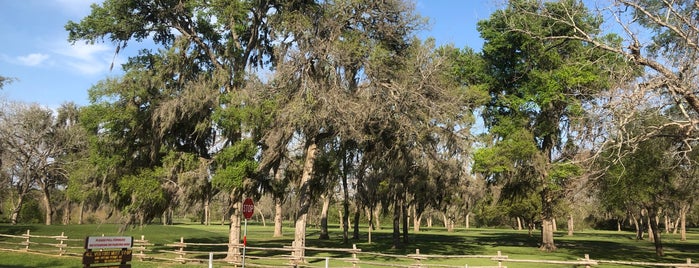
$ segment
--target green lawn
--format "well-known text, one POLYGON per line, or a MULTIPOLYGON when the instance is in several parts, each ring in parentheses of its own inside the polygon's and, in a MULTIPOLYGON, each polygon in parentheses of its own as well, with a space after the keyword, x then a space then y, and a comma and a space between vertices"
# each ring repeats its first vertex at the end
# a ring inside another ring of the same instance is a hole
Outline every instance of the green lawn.
MULTIPOLYGON (((358 256, 361 261, 389 263, 416 264, 412 260, 373 255, 367 253, 377 253, 399 255, 415 254, 417 248, 421 254, 436 255, 496 255, 498 251, 512 259, 542 260, 564 260, 571 261, 582 258, 587 254, 594 260, 607 260, 676 263, 683 263, 690 257, 694 263, 699 262, 699 231, 691 230, 686 241, 679 241, 679 235, 663 235, 666 256, 662 258, 655 257, 653 244, 648 241, 636 241, 632 232, 598 231, 577 232, 574 236, 565 236, 563 232, 557 233, 556 240, 559 250, 553 253, 544 253, 537 250, 538 236, 528 237, 527 232, 507 229, 461 229, 450 234, 440 227, 411 235, 411 243, 400 249, 392 249, 390 230, 386 229, 372 232, 373 243, 369 244, 365 232, 363 239, 354 242, 362 252, 358 256)), ((174 254, 162 253, 162 250, 173 250, 165 245, 179 241, 180 237, 184 237, 185 242, 200 243, 227 243, 228 226, 217 225, 207 226, 188 224, 179 224, 170 226, 150 225, 130 230, 118 235, 118 225, 105 224, 99 225, 72 225, 66 226, 22 225, 12 226, 0 223, 0 234, 23 234, 30 230, 31 235, 58 235, 62 232, 72 240, 68 242, 70 256, 55 256, 56 249, 31 245, 30 249, 45 252, 41 254, 10 251, 0 251, 0 267, 81 267, 82 239, 87 236, 100 236, 128 235, 139 239, 142 235, 156 246, 152 248, 161 252, 152 256, 174 257, 174 254)), ((272 238, 272 227, 255 224, 248 224, 248 245, 252 247, 279 248, 291 245, 293 228, 286 226, 284 238, 272 238)), ((308 228, 307 246, 323 248, 351 248, 353 244, 343 244, 340 231, 336 226, 331 231, 331 240, 318 240, 318 229, 308 228)), ((307 251, 307 256, 316 257, 308 260, 313 267, 324 267, 325 257, 331 257, 331 266, 351 266, 351 264, 335 259, 351 257, 346 253, 307 251)), ((498 265, 495 261, 486 258, 476 259, 429 259, 422 264, 441 264, 465 266, 498 265)), ((177 264, 161 262, 151 262, 134 260, 131 267, 207 267, 206 263, 177 264)), ((202 254, 188 256, 206 260, 208 251, 225 251, 225 247, 202 246, 195 248, 186 248, 192 251, 202 251, 202 254)), ((563 265, 547 265, 527 263, 504 262, 507 267, 568 267, 563 265)), ((273 256, 285 253, 273 251, 249 251, 247 256, 273 256)), ((0 248, 11 248, 6 242, 19 240, 0 237, 0 248)), ((214 267, 232 267, 227 264, 219 262, 214 267)), ((272 265, 280 265, 286 262, 263 262, 272 265)), ((255 260, 248 259, 248 264, 257 264, 255 260)), ((223 258, 224 254, 216 254, 215 258, 223 258)), ((600 267, 616 267, 611 265, 601 265, 600 267)), ((13 248, 20 249, 20 245, 13 248)))

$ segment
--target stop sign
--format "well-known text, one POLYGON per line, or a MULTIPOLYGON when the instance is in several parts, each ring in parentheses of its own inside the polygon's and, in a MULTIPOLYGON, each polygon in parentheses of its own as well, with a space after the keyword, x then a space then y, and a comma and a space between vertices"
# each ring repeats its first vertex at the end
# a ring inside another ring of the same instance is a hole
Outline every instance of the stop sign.
POLYGON ((243 203, 243 214, 245 218, 245 219, 249 219, 253 216, 254 210, 254 204, 252 199, 250 198, 246 198, 243 203))

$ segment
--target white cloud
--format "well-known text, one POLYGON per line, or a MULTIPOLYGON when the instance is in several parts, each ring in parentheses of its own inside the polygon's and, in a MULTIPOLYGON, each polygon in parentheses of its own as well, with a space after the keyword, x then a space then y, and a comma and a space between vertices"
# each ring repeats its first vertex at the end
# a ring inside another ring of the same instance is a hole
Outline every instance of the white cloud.
POLYGON ((69 44, 65 47, 56 51, 56 53, 76 59, 83 61, 95 61, 97 56, 104 53, 112 49, 108 46, 102 43, 90 44, 86 44, 83 42, 77 42, 74 44, 69 44))
POLYGON ((114 59, 114 48, 104 44, 86 44, 82 42, 76 42, 75 44, 71 45, 64 42, 61 42, 62 47, 54 50, 55 53, 62 56, 61 62, 74 71, 81 74, 88 75, 95 75, 109 71, 111 63, 118 67, 121 61, 118 57, 114 59))
POLYGON ((28 66, 36 66, 40 65, 50 57, 50 56, 46 54, 37 53, 33 53, 25 56, 18 56, 16 59, 20 64, 28 66))

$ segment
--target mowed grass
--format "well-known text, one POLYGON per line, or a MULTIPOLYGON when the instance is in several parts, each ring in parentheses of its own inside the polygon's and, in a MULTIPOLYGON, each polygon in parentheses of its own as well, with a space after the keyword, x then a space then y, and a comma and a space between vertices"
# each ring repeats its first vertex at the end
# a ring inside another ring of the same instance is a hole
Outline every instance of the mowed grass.
MULTIPOLYGON (((584 258, 587 253, 591 259, 663 263, 685 263, 689 257, 693 263, 699 262, 699 230, 690 230, 687 241, 679 241, 679 235, 662 234, 666 257, 656 257, 653 244, 647 240, 635 241, 633 232, 599 231, 578 232, 573 236, 566 236, 564 232, 557 232, 555 238, 558 250, 552 253, 545 253, 538 250, 539 237, 538 233, 530 237, 527 232, 508 229, 459 229, 451 233, 442 228, 433 228, 410 234, 410 243, 401 248, 393 248, 391 230, 386 228, 372 232, 372 243, 368 243, 367 228, 362 228, 361 239, 344 245, 340 229, 336 225, 330 229, 331 240, 318 240, 319 230, 310 226, 307 231, 307 246, 321 248, 351 248, 353 243, 363 252, 358 256, 361 261, 410 265, 416 262, 408 258, 398 259, 387 256, 379 256, 367 253, 377 253, 399 255, 415 254, 418 249, 420 254, 449 256, 458 255, 497 255, 499 251, 510 259, 571 261, 584 258)), ((119 225, 106 224, 92 225, 15 225, 0 224, 0 234, 22 235, 29 230, 32 235, 58 235, 62 232, 71 239, 83 239, 87 236, 114 236, 118 235, 133 236, 136 240, 143 236, 151 243, 156 244, 151 248, 160 251, 157 256, 175 258, 174 254, 161 252, 174 248, 165 246, 179 241, 182 236, 187 243, 227 243, 229 229, 227 225, 217 225, 205 226, 196 224, 152 225, 131 229, 122 234, 118 233, 119 225)), ((31 247, 42 250, 42 254, 0 250, 0 267, 82 267, 80 255, 83 250, 79 248, 70 249, 71 256, 55 256, 56 249, 31 247)), ((293 230, 288 223, 282 238, 272 238, 273 227, 249 222, 247 233, 248 247, 281 248, 290 246, 293 239, 293 230)), ((306 252, 310 266, 324 267, 326 257, 330 258, 330 266, 351 266, 351 264, 337 259, 351 257, 349 253, 310 251, 306 252)), ((430 259, 421 263, 467 266, 498 265, 495 261, 485 258, 430 259)), ((141 261, 135 259, 131 262, 133 268, 148 267, 207 267, 206 263, 177 264, 164 262, 141 261)), ((206 260, 208 251, 225 251, 225 247, 201 246, 185 249, 204 253, 186 255, 206 260)), ((571 265, 547 265, 532 263, 504 262, 507 267, 574 267, 571 265)), ((281 256, 289 252, 249 250, 247 256, 281 256)), ((6 242, 19 240, 0 237, 0 248, 12 248, 6 242)), ((70 247, 82 247, 83 241, 69 241, 70 247)), ((284 265, 285 261, 273 262, 259 262, 270 265, 284 265)), ((214 267, 233 267, 229 264, 216 262, 214 267)), ((599 267, 630 267, 618 265, 600 265, 599 267)), ((224 254, 215 254, 216 259, 224 258, 224 254)), ((15 245, 14 250, 23 247, 15 245)), ((257 260, 247 260, 251 264, 257 260)), ((373 265, 360 265, 365 268, 373 265)))

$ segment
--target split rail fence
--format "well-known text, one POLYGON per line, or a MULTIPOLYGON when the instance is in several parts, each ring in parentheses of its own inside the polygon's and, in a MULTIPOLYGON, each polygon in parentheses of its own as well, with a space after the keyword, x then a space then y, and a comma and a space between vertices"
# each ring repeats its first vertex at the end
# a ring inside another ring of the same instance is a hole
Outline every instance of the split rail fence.
MULTIPOLYGON (((516 259, 510 258, 498 251, 496 255, 439 255, 421 254, 418 248, 414 254, 400 255, 364 252, 353 244, 353 248, 327 248, 303 247, 306 252, 314 252, 318 254, 308 254, 302 260, 293 256, 294 247, 289 246, 280 248, 246 247, 245 264, 250 267, 333 267, 404 267, 408 268, 417 267, 479 267, 483 268, 496 267, 507 267, 505 263, 536 263, 550 266, 553 265, 583 267, 589 267, 603 265, 618 265, 658 267, 699 267, 698 263, 692 263, 692 259, 688 259, 683 263, 661 263, 626 261, 600 260, 591 259, 587 254, 582 258, 575 260, 538 260, 516 259), (490 262, 491 266, 471 266, 465 263, 470 259, 481 259, 478 263, 490 262), (465 265, 441 264, 451 259, 461 261, 465 265)), ((241 259, 231 261, 223 259, 227 255, 228 243, 189 243, 182 237, 176 242, 159 246, 149 242, 142 236, 133 240, 134 244, 132 248, 134 260, 147 261, 156 261, 174 263, 201 263, 203 267, 209 262, 217 263, 217 266, 238 266, 242 264, 241 259)), ((31 252, 53 255, 81 257, 84 250, 84 238, 69 238, 63 233, 55 236, 39 235, 32 235, 28 229, 25 234, 18 235, 0 234, 0 251, 31 252)))

